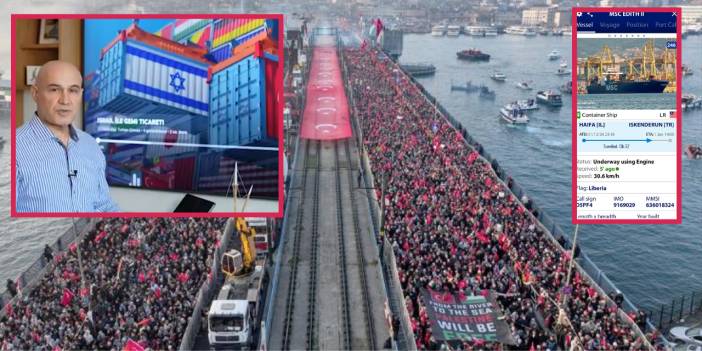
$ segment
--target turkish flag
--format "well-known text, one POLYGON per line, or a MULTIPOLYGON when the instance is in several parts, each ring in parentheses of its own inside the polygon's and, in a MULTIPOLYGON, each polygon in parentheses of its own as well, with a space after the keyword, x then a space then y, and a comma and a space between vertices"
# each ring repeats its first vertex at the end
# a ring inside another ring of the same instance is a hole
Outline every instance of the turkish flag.
POLYGON ((74 293, 69 290, 68 288, 64 288, 62 297, 60 302, 64 307, 68 306, 71 302, 74 296, 74 293))
POLYGON ((144 351, 144 347, 141 346, 141 345, 130 338, 124 346, 122 350, 123 351, 144 351))

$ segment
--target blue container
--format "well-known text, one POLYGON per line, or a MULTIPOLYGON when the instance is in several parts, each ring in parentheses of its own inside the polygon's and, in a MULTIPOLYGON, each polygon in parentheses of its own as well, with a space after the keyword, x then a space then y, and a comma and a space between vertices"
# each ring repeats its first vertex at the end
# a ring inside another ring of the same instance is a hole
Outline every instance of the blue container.
POLYGON ((232 45, 231 43, 227 43, 209 52, 209 55, 211 59, 218 63, 223 61, 232 56, 232 45))
POLYGON ((251 55, 213 74, 210 84, 210 114, 209 143, 224 145, 248 145, 266 137, 265 59, 257 58, 251 55))
POLYGON ((146 114, 191 115, 208 116, 209 90, 207 86, 208 65, 185 56, 165 51, 135 40, 128 39, 116 43, 106 51, 100 61, 100 72, 98 105, 105 110, 126 115, 138 113, 146 114))

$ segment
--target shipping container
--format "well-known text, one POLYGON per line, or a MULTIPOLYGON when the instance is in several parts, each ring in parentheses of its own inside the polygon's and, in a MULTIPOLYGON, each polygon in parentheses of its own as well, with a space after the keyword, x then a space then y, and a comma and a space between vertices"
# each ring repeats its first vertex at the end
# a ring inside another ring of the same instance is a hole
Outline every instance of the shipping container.
POLYGON ((227 59, 232 56, 232 53, 233 47, 231 43, 227 43, 227 44, 220 46, 217 48, 209 52, 208 57, 212 60, 217 63, 221 62, 227 59))
POLYGON ((148 158, 170 156, 176 156, 186 154, 193 154, 198 151, 199 147, 195 146, 189 146, 162 144, 162 143, 187 144, 200 144, 200 136, 186 133, 180 133, 176 130, 161 130, 157 133, 154 131, 148 135, 148 141, 154 142, 157 144, 147 145, 145 157, 148 158))
POLYGON ((210 84, 210 131, 209 140, 210 144, 233 145, 246 145, 262 139, 266 136, 266 86, 265 71, 266 65, 264 59, 251 55, 213 74, 210 84))
POLYGON ((99 106, 105 110, 123 114, 132 114, 136 113, 177 115, 190 114, 208 116, 209 91, 207 82, 208 64, 206 60, 190 54, 192 50, 175 43, 158 43, 159 47, 126 37, 113 43, 104 50, 100 62, 100 87, 99 106))
POLYGON ((216 20, 213 25, 214 29, 213 34, 212 48, 216 48, 220 46, 233 41, 252 32, 265 30, 265 19, 222 19, 220 20, 216 20))
POLYGON ((212 21, 211 19, 177 19, 174 24, 172 40, 179 42, 191 36, 196 32, 202 30, 202 29, 211 25, 212 21))
POLYGON ((213 28, 209 25, 197 31, 191 35, 186 37, 179 42, 186 44, 191 43, 197 45, 202 48, 207 48, 207 43, 211 38, 211 28, 213 28))
POLYGON ((173 35, 174 23, 169 23, 171 24, 166 25, 156 32, 154 34, 166 39, 172 40, 173 39, 173 35))

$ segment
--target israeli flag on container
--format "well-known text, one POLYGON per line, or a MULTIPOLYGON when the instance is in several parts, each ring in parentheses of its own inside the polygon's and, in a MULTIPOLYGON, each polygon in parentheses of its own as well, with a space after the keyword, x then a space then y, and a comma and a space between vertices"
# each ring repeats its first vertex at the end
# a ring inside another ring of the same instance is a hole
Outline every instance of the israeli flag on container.
POLYGON ((206 64, 193 61, 181 56, 134 42, 129 42, 126 48, 126 55, 124 86, 125 92, 151 101, 204 116, 208 116, 209 91, 207 81, 207 68, 206 64))

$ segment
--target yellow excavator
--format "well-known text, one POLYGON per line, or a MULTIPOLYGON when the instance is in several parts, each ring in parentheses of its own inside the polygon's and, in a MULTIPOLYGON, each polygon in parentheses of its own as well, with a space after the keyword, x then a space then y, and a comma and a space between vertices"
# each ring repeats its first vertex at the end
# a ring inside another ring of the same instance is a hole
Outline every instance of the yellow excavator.
MULTIPOLYGON (((229 251, 224 254, 222 258, 222 270, 226 277, 239 276, 250 274, 255 268, 256 249, 254 243, 254 238, 256 234, 255 229, 249 226, 245 218, 241 217, 234 218, 235 230, 239 233, 239 237, 241 244, 241 252, 235 249, 229 251)), ((235 163, 235 174, 233 183, 234 189, 234 210, 236 213, 236 209, 238 182, 238 165, 235 163)), ((242 210, 244 211, 251 194, 253 186, 251 186, 246 197, 242 210)))

